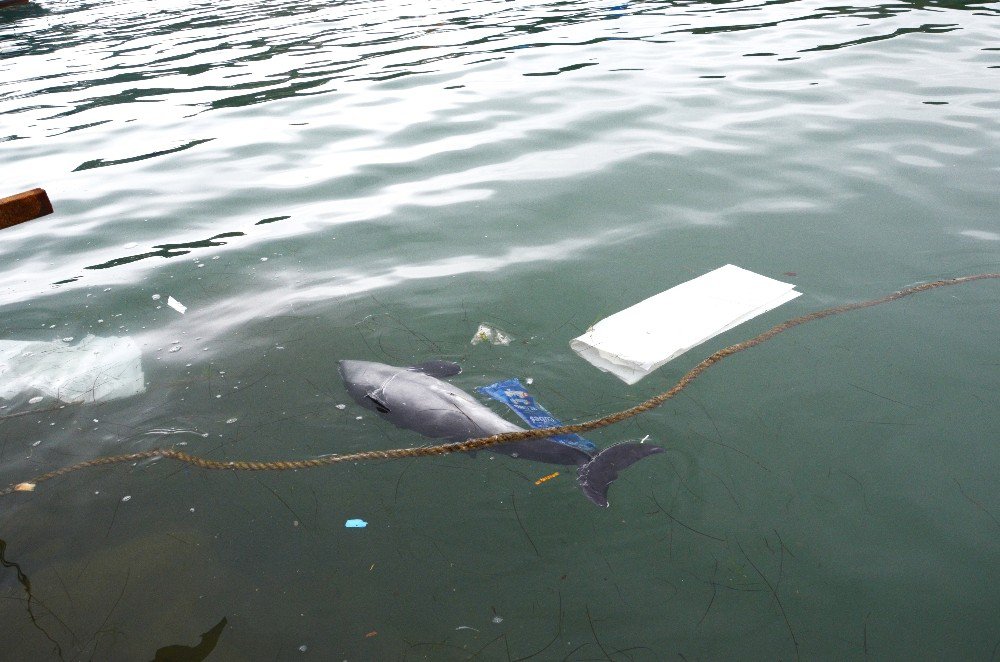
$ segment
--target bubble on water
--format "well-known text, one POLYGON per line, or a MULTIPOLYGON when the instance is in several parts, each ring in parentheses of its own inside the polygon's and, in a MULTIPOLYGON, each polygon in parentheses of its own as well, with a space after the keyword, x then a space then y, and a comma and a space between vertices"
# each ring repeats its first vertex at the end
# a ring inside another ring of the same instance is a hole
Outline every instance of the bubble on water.
POLYGON ((37 396, 32 398, 28 401, 29 403, 30 404, 36 404, 44 399, 42 396, 37 396))
POLYGON ((237 420, 238 422, 238 418, 234 417, 226 420, 226 424, 231 424, 236 422, 237 420))
POLYGON ((132 498, 131 495, 126 495, 122 498, 122 502, 126 502, 130 500, 132 498))
POLYGON ((339 404, 335 405, 335 408, 339 410, 343 410, 347 407, 346 406, 345 404, 339 404))
POLYGON ((174 345, 169 349, 169 353, 174 353, 179 351, 183 348, 179 345, 174 345))
POLYGON ((161 299, 161 295, 159 294, 153 294, 151 298, 153 299, 151 300, 157 301, 161 299))

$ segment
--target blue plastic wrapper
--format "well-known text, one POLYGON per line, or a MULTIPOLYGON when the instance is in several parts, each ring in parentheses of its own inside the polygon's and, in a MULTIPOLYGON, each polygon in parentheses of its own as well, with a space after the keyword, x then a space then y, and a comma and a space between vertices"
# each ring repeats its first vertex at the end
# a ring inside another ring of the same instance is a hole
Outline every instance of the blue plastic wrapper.
MULTIPOLYGON (((545 428, 561 426, 561 422, 555 418, 528 393, 518 379, 515 378, 476 388, 477 391, 505 404, 532 428, 545 428)), ((597 451, 596 444, 576 434, 569 434, 550 437, 553 441, 571 446, 592 454, 597 451)))
POLYGON ((360 519, 348 519, 345 523, 345 528, 365 528, 367 525, 367 521, 360 519))

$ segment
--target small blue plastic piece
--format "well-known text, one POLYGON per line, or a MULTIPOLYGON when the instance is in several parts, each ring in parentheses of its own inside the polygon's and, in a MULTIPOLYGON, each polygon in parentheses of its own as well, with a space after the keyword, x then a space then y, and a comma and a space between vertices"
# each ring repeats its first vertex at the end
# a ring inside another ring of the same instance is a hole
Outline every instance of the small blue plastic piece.
POLYGON ((345 528, 363 528, 367 526, 367 521, 360 519, 348 519, 345 523, 345 528))
MULTIPOLYGON (((480 387, 475 390, 505 404, 532 428, 544 428, 562 426, 561 422, 555 418, 527 392, 519 380, 515 378, 480 387)), ((596 444, 576 434, 569 434, 550 437, 556 442, 582 450, 593 455, 597 450, 596 444)))

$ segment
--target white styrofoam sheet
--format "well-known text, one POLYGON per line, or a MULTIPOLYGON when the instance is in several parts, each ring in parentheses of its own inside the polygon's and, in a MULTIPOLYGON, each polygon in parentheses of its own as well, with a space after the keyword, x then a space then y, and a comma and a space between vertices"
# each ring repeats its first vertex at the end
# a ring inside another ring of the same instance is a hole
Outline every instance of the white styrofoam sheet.
POLYGON ((694 347, 719 334, 787 302, 802 294, 793 290, 794 285, 775 280, 732 265, 727 265, 649 298, 598 322, 583 335, 571 341, 571 348, 601 370, 610 372, 629 384, 633 384, 657 368, 694 347))

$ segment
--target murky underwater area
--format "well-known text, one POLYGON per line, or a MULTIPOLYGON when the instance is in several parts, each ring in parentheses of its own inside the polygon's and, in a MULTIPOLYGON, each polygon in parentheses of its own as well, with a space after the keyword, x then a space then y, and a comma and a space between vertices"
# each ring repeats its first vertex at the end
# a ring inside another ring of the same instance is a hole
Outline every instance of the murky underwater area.
MULTIPOLYGON (((616 411, 667 389, 703 357, 791 317, 943 278, 1000 270, 1000 11, 995 3, 903 2, 849 6, 817 2, 504 2, 37 0, 0 11, 0 196, 45 187, 56 213, 0 232, 0 341, 36 342, 30 365, 11 353, 0 362, 0 485, 81 461, 168 446, 217 460, 292 459, 430 443, 354 404, 337 374, 337 360, 356 359, 404 366, 434 359, 458 361, 465 371, 448 380, 463 390, 518 376, 556 417, 572 423, 616 411), (695 348, 631 387, 591 366, 568 343, 602 317, 728 263, 794 284, 803 296, 695 348), (108 370, 80 359, 95 341, 135 360, 108 370), (61 371, 79 370, 70 404, 38 385, 61 371), (502 330, 510 344, 470 343, 481 323, 502 330)), ((986 279, 803 325, 720 363, 660 409, 586 436, 600 446, 644 438, 666 449, 622 473, 604 510, 582 498, 572 470, 489 452, 273 472, 211 472, 163 459, 79 471, 0 498, 0 648, 9 660, 326 660, 997 659, 1000 654, 1000 319, 1000 281, 986 279)))

